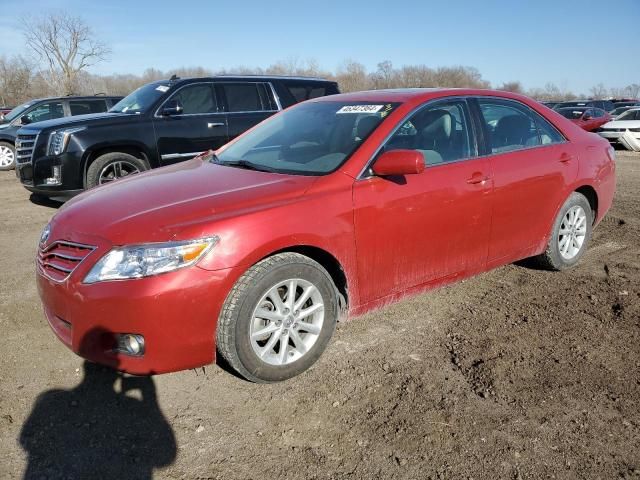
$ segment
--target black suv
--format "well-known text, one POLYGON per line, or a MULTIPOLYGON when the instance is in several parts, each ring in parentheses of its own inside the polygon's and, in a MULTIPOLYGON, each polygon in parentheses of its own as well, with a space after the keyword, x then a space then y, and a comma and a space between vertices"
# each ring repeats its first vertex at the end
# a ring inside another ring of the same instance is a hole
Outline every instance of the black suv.
POLYGON ((15 143, 17 132, 22 126, 41 121, 86 114, 105 112, 123 98, 121 96, 115 97, 97 95, 95 96, 78 96, 43 98, 30 101, 16 107, 6 114, 0 116, 0 170, 9 170, 15 167, 15 143))
POLYGON ((339 93, 336 83, 322 79, 267 76, 219 76, 208 78, 172 79, 150 83, 131 93, 106 113, 76 118, 47 121, 24 127, 18 132, 16 174, 24 186, 32 192, 51 197, 69 197, 85 189, 152 168, 167 165, 193 157, 204 151, 218 148, 256 124, 284 108, 304 100, 339 93))

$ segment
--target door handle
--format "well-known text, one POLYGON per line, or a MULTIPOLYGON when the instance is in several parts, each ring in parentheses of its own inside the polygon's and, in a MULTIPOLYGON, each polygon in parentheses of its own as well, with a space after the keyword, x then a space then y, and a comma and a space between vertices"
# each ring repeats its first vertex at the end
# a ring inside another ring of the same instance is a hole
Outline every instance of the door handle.
POLYGON ((489 177, 485 175, 480 172, 476 172, 465 182, 468 184, 479 184, 484 185, 489 179, 489 177))
POLYGON ((211 122, 206 124, 208 128, 213 128, 223 126, 225 126, 225 123, 223 122, 215 122, 211 123, 211 122))
POLYGON ((569 154, 565 153, 563 153, 560 157, 559 161, 562 163, 566 163, 565 164, 569 162, 573 159, 573 156, 569 154))

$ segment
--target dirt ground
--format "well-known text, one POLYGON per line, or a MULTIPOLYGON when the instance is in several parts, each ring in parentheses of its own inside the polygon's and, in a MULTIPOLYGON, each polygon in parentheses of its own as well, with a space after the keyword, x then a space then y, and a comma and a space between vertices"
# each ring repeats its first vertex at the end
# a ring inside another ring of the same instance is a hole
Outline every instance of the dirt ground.
POLYGON ((513 264, 458 284, 418 296, 340 325, 328 350, 310 372, 276 386, 246 383, 215 366, 150 378, 130 377, 85 364, 56 339, 44 320, 34 283, 34 252, 40 231, 56 210, 51 206, 34 204, 11 172, 0 172, 0 240, 3 250, 0 265, 0 478, 43 478, 296 479, 397 478, 414 479, 595 479, 640 478, 640 155, 618 151, 618 190, 613 209, 594 233, 592 245, 579 267, 567 273, 551 273, 513 264))

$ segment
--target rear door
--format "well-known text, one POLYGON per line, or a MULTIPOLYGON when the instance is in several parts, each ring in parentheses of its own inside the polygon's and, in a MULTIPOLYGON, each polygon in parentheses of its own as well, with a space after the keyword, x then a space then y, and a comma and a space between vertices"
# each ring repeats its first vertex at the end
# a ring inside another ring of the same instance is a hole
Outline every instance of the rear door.
POLYGON ((158 151, 162 164, 167 165, 191 158, 204 151, 211 149, 217 149, 228 141, 227 123, 224 112, 221 111, 214 87, 212 82, 199 82, 185 85, 172 94, 157 110, 153 121, 158 151), (165 116, 161 114, 163 107, 170 101, 177 101, 183 110, 180 114, 165 116))
POLYGON ((493 173, 494 190, 492 196, 492 224, 488 260, 489 267, 513 261, 533 254, 543 238, 549 233, 557 208, 564 200, 567 185, 573 182, 577 176, 578 162, 572 145, 546 120, 527 106, 514 100, 479 97, 476 104, 485 129, 484 153, 488 155, 493 173))
POLYGON ((216 91, 221 101, 222 108, 226 114, 228 125, 228 136, 230 141, 278 111, 278 106, 269 83, 263 82, 255 82, 236 81, 232 82, 216 82, 216 91))
POLYGON ((403 123, 383 147, 383 151, 398 149, 418 150, 425 155, 426 168, 423 173, 395 178, 385 178, 370 176, 356 180, 353 194, 358 270, 362 300, 366 302, 419 285, 443 278, 481 270, 485 268, 491 220, 490 213, 491 172, 488 158, 478 158, 475 136, 468 105, 465 99, 450 99, 428 104, 403 123))

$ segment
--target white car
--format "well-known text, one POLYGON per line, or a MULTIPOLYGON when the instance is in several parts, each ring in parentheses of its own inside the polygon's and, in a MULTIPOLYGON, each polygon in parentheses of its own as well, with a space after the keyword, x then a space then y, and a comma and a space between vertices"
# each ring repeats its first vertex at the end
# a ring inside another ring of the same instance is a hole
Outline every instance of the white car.
POLYGON ((608 140, 613 144, 619 143, 629 150, 640 152, 640 107, 635 107, 628 110, 613 120, 601 126, 597 133, 608 140))

